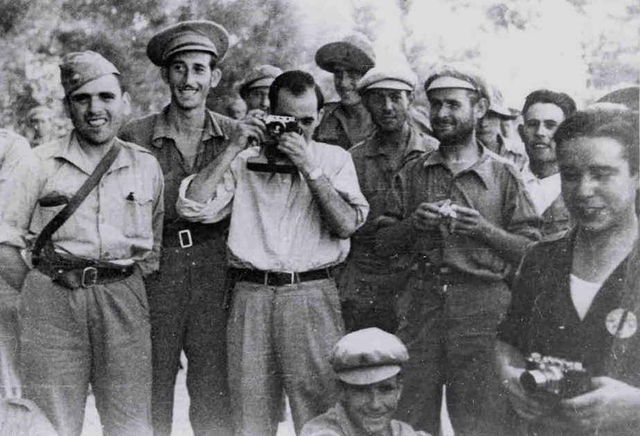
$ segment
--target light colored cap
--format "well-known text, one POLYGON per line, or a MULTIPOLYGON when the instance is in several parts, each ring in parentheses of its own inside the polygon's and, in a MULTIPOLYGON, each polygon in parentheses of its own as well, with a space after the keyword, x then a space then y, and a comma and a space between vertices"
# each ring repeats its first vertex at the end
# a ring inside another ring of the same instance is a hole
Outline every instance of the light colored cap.
POLYGON ((474 91, 479 91, 475 84, 470 81, 465 80, 450 76, 441 76, 432 81, 426 89, 426 93, 427 92, 437 89, 451 88, 455 88, 468 89, 474 91))
POLYGON ((480 71, 470 65, 461 63, 441 65, 434 69, 436 70, 426 79, 424 86, 427 93, 433 90, 451 88, 466 89, 478 92, 483 97, 489 99, 489 95, 485 81, 480 71))
POLYGON ((489 103, 490 101, 489 111, 493 112, 499 115, 504 118, 515 119, 518 115, 514 115, 504 102, 504 98, 502 93, 496 86, 492 85, 487 85, 487 89, 489 93, 489 103))
POLYGON ((375 327, 360 330, 347 334, 337 342, 332 351, 329 360, 339 379, 347 384, 364 385, 380 382, 398 374, 401 369, 401 365, 409 359, 408 351, 403 343, 395 336, 375 327))
POLYGON ((198 51, 210 53, 218 62, 222 60, 229 46, 229 37, 225 28, 212 21, 201 20, 197 21, 184 21, 171 26, 163 30, 152 37, 147 46, 147 55, 154 64, 160 66, 166 65, 171 56, 184 51, 198 51))
POLYGON ((272 65, 265 64, 254 68, 244 81, 240 87, 239 90, 240 95, 244 98, 250 89, 261 87, 269 87, 276 77, 283 73, 281 69, 272 65))
POLYGON ((368 71, 359 81, 356 87, 360 93, 373 89, 395 89, 400 90, 413 91, 418 78, 410 69, 398 69, 383 67, 375 67, 368 71))
POLYGON ((371 41, 363 34, 359 33, 355 33, 344 38, 343 40, 329 43, 323 46, 316 52, 315 61, 319 67, 328 72, 335 73, 336 66, 342 66, 364 73, 375 66, 375 55, 371 41))
POLYGON ((82 52, 73 52, 66 55, 62 58, 60 66, 60 76, 62 85, 66 95, 70 94, 85 84, 102 76, 110 74, 121 75, 115 66, 101 55, 92 51, 84 51, 82 52))

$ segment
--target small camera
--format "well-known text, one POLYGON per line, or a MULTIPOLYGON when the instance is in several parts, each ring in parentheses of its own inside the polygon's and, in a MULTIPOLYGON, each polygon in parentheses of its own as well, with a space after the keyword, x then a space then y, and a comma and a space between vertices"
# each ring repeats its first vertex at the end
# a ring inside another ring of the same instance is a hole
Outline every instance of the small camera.
POLYGON ((526 392, 530 394, 539 393, 546 393, 561 398, 571 398, 589 392, 592 388, 590 375, 583 367, 582 363, 562 359, 549 356, 543 356, 538 353, 532 353, 526 360, 526 370, 521 374, 520 381, 526 392))
POLYGON ((272 115, 265 115, 261 118, 266 126, 266 133, 264 142, 260 145, 263 147, 265 160, 260 157, 256 158, 250 158, 247 163, 247 168, 252 171, 263 172, 293 174, 297 173, 298 169, 291 162, 285 154, 278 150, 278 146, 280 138, 285 132, 294 132, 301 135, 302 131, 295 117, 272 115))

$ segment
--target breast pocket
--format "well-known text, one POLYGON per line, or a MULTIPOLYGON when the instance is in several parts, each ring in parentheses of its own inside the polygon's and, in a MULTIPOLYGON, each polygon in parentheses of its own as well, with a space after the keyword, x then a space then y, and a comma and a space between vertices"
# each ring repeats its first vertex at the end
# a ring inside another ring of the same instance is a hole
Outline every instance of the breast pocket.
POLYGON ((124 199, 123 233, 128 237, 139 238, 148 238, 152 237, 153 199, 150 195, 144 195, 144 193, 138 193, 131 191, 124 199))

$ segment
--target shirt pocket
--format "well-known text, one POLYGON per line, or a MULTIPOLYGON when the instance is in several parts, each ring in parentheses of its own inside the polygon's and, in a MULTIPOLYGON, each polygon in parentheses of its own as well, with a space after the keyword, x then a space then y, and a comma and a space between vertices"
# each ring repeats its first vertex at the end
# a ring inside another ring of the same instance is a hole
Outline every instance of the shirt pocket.
POLYGON ((152 238, 153 216, 153 198, 147 195, 137 194, 132 191, 133 195, 127 194, 124 199, 123 234, 128 237, 139 238, 152 238))

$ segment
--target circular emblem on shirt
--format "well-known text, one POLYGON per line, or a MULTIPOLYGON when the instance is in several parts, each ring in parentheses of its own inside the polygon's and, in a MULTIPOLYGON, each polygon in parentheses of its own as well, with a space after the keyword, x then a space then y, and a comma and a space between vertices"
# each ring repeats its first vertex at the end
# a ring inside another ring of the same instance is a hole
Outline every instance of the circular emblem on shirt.
POLYGON ((621 308, 617 308, 608 313, 605 323, 607 329, 610 334, 616 337, 624 339, 631 337, 636 333, 638 326, 637 318, 634 313, 626 309, 621 308))

